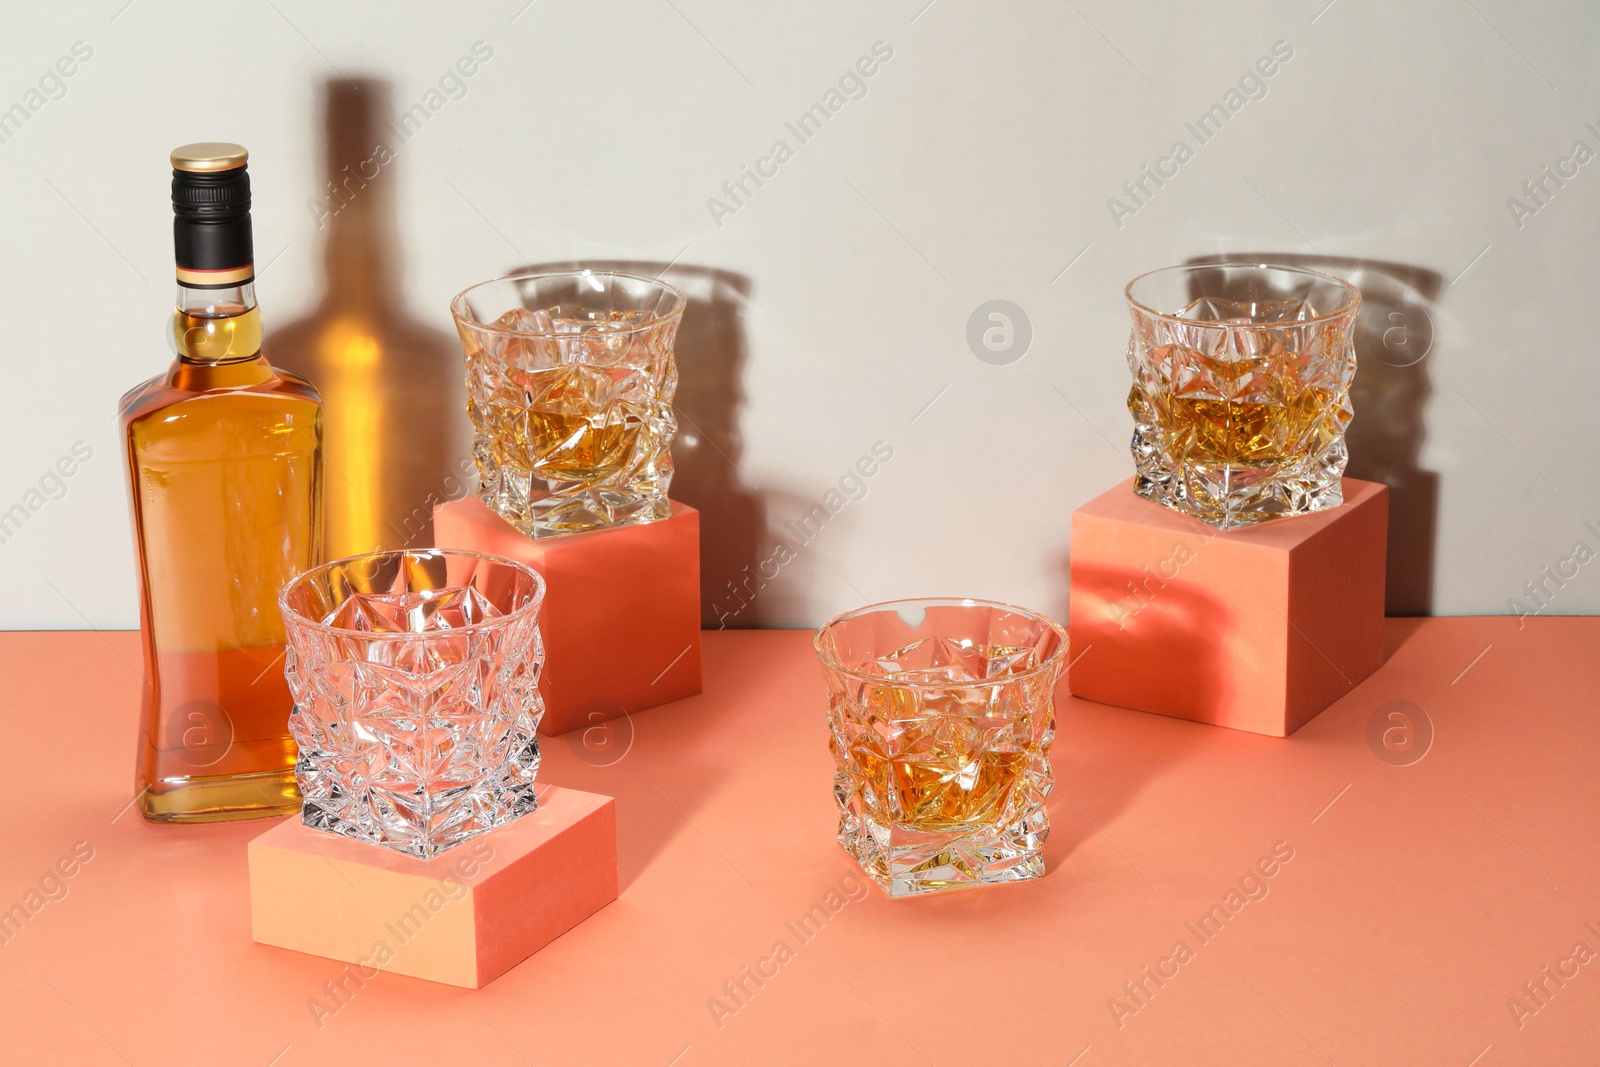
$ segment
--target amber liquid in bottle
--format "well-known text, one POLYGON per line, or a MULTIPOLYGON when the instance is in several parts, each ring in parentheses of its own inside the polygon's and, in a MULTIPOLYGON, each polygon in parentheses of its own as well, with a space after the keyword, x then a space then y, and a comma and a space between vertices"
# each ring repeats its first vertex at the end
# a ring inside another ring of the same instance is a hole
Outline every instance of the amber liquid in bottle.
POLYGON ((126 394, 120 408, 132 485, 140 574, 145 684, 137 770, 138 803, 147 818, 159 821, 216 821, 292 812, 300 807, 293 774, 296 750, 286 728, 292 702, 284 678, 284 631, 276 600, 287 579, 321 561, 321 401, 310 382, 274 369, 260 354, 260 319, 249 285, 222 291, 182 290, 173 328, 179 356, 167 372, 126 394))

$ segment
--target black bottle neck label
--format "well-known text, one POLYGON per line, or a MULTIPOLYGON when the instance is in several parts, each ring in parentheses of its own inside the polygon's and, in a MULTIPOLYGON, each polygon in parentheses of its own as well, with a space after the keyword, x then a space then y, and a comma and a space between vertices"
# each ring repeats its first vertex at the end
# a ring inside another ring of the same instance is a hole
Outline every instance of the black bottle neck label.
POLYGON ((191 288, 232 287, 248 283, 254 278, 249 178, 244 165, 230 170, 210 172, 173 171, 174 243, 178 282, 191 288))

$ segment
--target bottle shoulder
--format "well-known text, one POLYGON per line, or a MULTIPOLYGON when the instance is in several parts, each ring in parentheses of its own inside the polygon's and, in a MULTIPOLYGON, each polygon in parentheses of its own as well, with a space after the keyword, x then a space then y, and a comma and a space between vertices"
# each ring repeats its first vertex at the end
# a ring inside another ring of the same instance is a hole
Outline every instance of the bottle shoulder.
POLYGON ((224 406, 244 411, 265 402, 272 409, 316 414, 320 420, 323 403, 315 387, 303 377, 274 368, 260 357, 242 364, 207 365, 175 360, 165 373, 150 379, 126 393, 119 404, 119 414, 124 427, 179 408, 224 406))
POLYGON ((154 376, 126 391, 120 399, 118 407, 119 413, 126 417, 130 411, 146 407, 149 399, 160 394, 165 390, 170 372, 154 376))
POLYGON ((314 383, 304 376, 275 365, 269 364, 276 380, 276 392, 291 394, 320 405, 323 403, 320 393, 314 383))

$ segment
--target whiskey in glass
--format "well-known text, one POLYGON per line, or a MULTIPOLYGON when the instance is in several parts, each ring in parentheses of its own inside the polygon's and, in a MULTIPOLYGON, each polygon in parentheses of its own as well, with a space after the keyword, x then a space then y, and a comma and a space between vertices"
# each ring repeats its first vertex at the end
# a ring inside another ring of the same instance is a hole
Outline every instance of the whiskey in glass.
POLYGON ((1357 367, 1352 334, 1361 294, 1346 281, 1309 270, 1253 264, 1209 264, 1162 269, 1137 278, 1125 289, 1133 324, 1127 356, 1134 383, 1127 402, 1134 419, 1135 490, 1143 497, 1222 529, 1338 506, 1342 501, 1341 481, 1347 462, 1345 431, 1353 415, 1349 390, 1357 367))
POLYGON ((1053 692, 1065 659, 1066 633, 1051 620, 1025 609, 984 601, 951 599, 889 602, 858 609, 835 618, 818 630, 814 643, 828 684, 830 744, 835 763, 834 793, 839 809, 838 840, 869 876, 893 897, 1038 878, 1044 873, 1042 849, 1049 830, 1045 799, 1053 785, 1049 753, 1055 730, 1053 692))
POLYGON ((673 470, 670 448, 677 424, 671 406, 678 378, 672 345, 686 303, 683 292, 656 279, 604 271, 575 271, 510 277, 473 286, 452 300, 452 312, 465 350, 468 396, 481 499, 529 537, 656 521, 671 515, 667 494, 673 470))

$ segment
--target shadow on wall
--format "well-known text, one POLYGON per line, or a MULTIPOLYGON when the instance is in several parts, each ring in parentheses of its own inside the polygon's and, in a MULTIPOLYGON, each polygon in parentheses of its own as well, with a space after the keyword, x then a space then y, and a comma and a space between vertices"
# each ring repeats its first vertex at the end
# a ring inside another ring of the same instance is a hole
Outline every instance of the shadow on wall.
POLYGON ((392 116, 390 84, 380 80, 339 78, 324 83, 326 181, 312 202, 325 245, 322 300, 311 314, 269 333, 265 343, 270 360, 313 381, 326 402, 325 455, 326 549, 329 558, 384 548, 432 545, 432 504, 469 486, 473 475, 461 351, 454 337, 418 321, 401 302, 398 236, 393 195, 394 169, 404 162, 374 148, 389 138, 386 127, 392 116))
MULTIPOLYGON (((679 424, 672 451, 675 469, 669 496, 700 511, 702 626, 719 628, 718 604, 728 599, 727 591, 756 560, 766 528, 766 497, 738 470, 744 449, 738 421, 744 401, 742 374, 748 348, 742 312, 752 289, 746 276, 714 268, 644 261, 596 260, 524 264, 506 273, 591 269, 657 277, 683 290, 689 298, 674 346, 680 379, 673 405, 679 424)), ((754 615, 736 620, 742 628, 761 625, 754 615)))
POLYGON ((1432 391, 1427 362, 1434 344, 1432 308, 1443 286, 1443 277, 1429 269, 1398 263, 1275 252, 1255 252, 1193 258, 1187 265, 1219 262, 1279 264, 1337 274, 1359 287, 1363 298, 1355 329, 1358 370, 1351 390, 1355 416, 1346 434, 1350 458, 1346 473, 1351 477, 1382 483, 1390 488, 1386 601, 1387 615, 1426 615, 1432 613, 1440 474, 1419 466, 1426 435, 1423 413, 1432 391))

